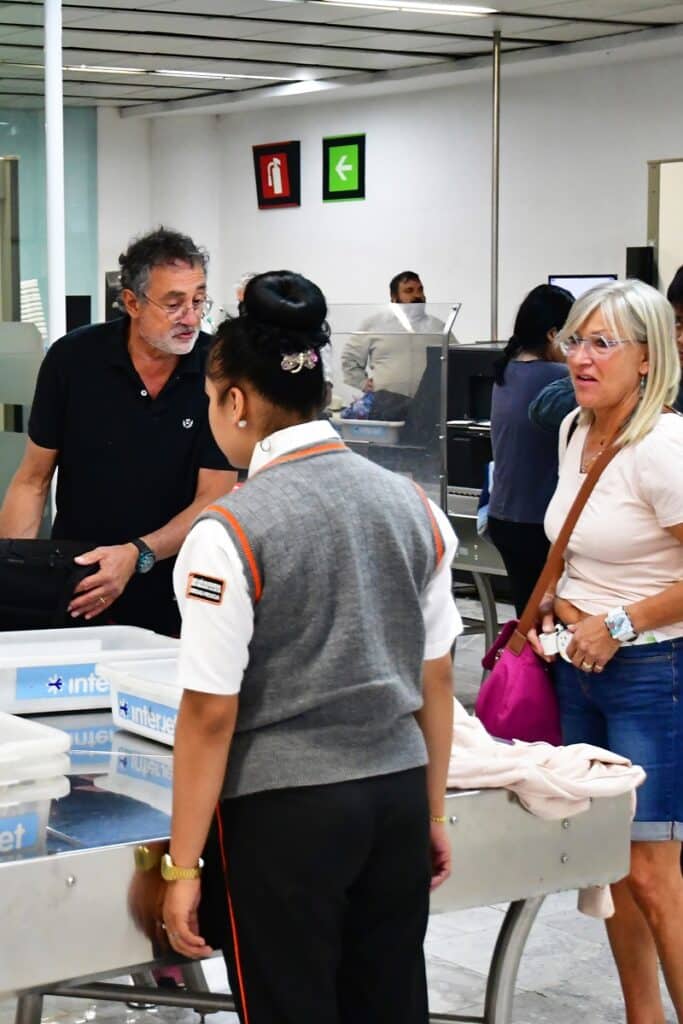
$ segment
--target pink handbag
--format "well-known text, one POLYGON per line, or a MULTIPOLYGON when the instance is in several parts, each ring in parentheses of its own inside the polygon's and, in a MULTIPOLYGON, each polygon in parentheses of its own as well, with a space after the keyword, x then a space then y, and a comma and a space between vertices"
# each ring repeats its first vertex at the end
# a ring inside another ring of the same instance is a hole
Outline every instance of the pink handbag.
POLYGON ((544 741, 557 745, 561 743, 559 710, 549 664, 535 653, 527 639, 528 632, 535 625, 541 603, 551 581, 559 579, 566 547, 586 502, 600 475, 619 450, 611 438, 587 475, 570 509, 562 529, 550 550, 546 563, 519 621, 511 620, 504 625, 497 639, 482 660, 483 667, 492 670, 480 689, 475 706, 475 713, 490 734, 501 739, 517 739, 529 742, 544 741))
POLYGON ((504 625, 498 638, 482 660, 482 665, 492 671, 480 688, 475 707, 477 716, 491 735, 504 739, 520 739, 528 742, 545 741, 558 746, 561 742, 559 709, 548 663, 541 659, 527 641, 518 654, 505 646, 518 627, 518 620, 511 620, 504 625))

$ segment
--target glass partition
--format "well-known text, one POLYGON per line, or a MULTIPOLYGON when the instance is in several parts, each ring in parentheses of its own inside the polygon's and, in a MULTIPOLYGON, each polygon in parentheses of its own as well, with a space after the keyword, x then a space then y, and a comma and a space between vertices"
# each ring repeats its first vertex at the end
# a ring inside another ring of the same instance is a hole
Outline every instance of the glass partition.
MULTIPOLYGON (((19 249, 22 319, 36 324, 44 337, 47 308, 45 114, 42 109, 2 108, 0 99, 0 156, 18 157, 19 203, 19 249)), ((66 257, 66 294, 90 295, 94 319, 96 319, 98 282, 97 277, 98 250, 97 227, 97 113, 94 106, 89 108, 68 107, 64 109, 65 229, 66 257)))
POLYGON ((455 340, 452 330, 454 306, 446 304, 388 303, 380 305, 336 304, 330 305, 328 316, 331 332, 331 346, 326 369, 331 388, 326 414, 347 444, 360 454, 419 483, 433 500, 439 503, 442 474, 442 454, 440 442, 441 373, 443 348, 455 340))
MULTIPOLYGON (((445 472, 446 446, 440 427, 445 378, 442 374, 442 357, 457 341, 453 327, 460 303, 387 303, 383 304, 330 304, 327 311, 332 343, 323 352, 324 371, 328 386, 328 398, 323 414, 353 450, 393 471, 406 475, 418 482, 432 499, 445 508, 445 472)), ((213 330, 224 317, 237 315, 237 307, 225 302, 212 311, 212 322, 203 324, 204 329, 213 330)))

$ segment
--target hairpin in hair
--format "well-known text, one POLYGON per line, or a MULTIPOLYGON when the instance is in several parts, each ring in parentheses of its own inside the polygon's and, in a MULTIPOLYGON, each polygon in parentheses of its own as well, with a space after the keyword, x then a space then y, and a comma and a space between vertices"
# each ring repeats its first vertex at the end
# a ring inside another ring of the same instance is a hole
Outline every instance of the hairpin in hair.
POLYGON ((316 366, 319 360, 318 353, 313 349, 309 349, 293 354, 288 354, 284 355, 281 361, 281 368, 285 371, 293 373, 299 373, 303 368, 312 369, 316 366))

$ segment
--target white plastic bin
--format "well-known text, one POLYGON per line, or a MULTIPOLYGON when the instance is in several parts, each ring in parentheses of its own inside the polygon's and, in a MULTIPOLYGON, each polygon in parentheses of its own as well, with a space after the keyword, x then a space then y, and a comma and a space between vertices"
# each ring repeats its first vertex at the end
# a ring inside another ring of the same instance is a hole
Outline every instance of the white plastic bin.
POLYGON ((69 737, 57 729, 0 712, 0 860, 44 852, 51 800, 63 797, 69 793, 69 781, 62 773, 68 770, 69 737))
POLYGON ((176 721, 182 690, 177 683, 177 657, 137 660, 122 660, 115 662, 99 662, 96 667, 98 675, 107 680, 110 686, 112 714, 115 723, 118 727, 173 747, 176 721))
POLYGON ((46 848, 47 828, 51 801, 68 795, 70 788, 69 780, 64 775, 40 781, 0 788, 0 860, 15 860, 24 856, 44 853, 46 848))
POLYGON ((405 425, 405 421, 388 421, 356 419, 346 419, 336 416, 332 416, 332 424, 343 439, 351 441, 360 441, 373 442, 379 444, 395 445, 399 443, 399 431, 405 425))
POLYGON ((123 659, 173 656, 179 647, 179 641, 141 628, 125 626, 101 626, 60 629, 10 632, 0 633, 0 710, 23 714, 106 708, 110 705, 109 683, 97 674, 95 666, 98 661, 114 662, 123 659))

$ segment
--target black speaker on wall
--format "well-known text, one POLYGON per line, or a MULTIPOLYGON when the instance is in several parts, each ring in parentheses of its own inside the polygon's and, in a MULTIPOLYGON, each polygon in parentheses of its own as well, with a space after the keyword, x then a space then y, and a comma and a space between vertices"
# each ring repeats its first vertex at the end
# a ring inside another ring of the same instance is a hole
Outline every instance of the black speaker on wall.
POLYGON ((626 277, 638 279, 646 283, 656 287, 657 277, 654 255, 654 248, 651 246, 640 246, 638 247, 627 247, 626 252, 626 277))
POLYGON ((118 298, 121 290, 119 271, 110 271, 105 273, 105 320, 111 320, 121 317, 122 312, 117 303, 118 298))
POLYGON ((67 332, 79 327, 88 325, 92 323, 91 312, 91 299, 90 295, 66 295, 66 326, 67 332))

